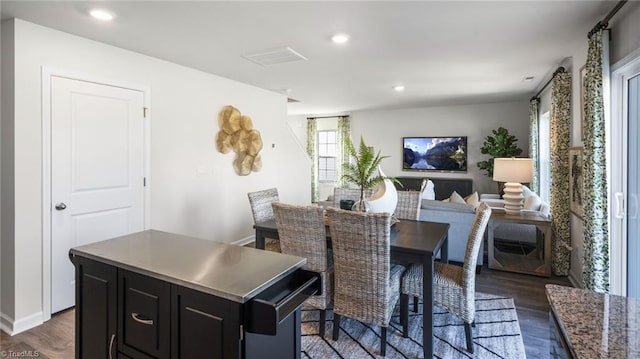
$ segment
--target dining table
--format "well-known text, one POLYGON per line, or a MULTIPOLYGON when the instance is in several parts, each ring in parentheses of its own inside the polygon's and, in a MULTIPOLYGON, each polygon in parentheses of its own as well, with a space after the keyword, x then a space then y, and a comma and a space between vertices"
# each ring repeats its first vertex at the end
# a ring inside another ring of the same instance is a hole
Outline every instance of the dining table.
MULTIPOLYGON (((433 281, 434 263, 439 253, 440 262, 448 263, 448 236, 449 224, 435 222, 408 220, 400 220, 390 228, 390 255, 392 261, 402 263, 411 263, 422 264, 424 268, 423 283, 423 344, 424 358, 432 358, 434 353, 433 319, 434 315, 433 281)), ((255 248, 265 249, 265 238, 278 239, 278 231, 274 219, 254 224, 255 232, 255 248)), ((329 230, 327 230, 327 239, 329 246, 331 240, 329 230)))

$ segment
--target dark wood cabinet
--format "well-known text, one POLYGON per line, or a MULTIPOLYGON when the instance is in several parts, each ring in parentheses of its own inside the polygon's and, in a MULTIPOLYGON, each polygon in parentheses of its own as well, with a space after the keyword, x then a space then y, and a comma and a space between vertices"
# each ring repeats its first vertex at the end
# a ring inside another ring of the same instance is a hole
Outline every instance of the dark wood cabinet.
POLYGON ((76 257, 74 262, 76 267, 76 341, 75 346, 76 358, 115 358, 117 326, 117 268, 81 257, 76 257))
POLYGON ((241 305, 231 301, 179 286, 175 286, 172 292, 172 299, 175 304, 172 316, 172 358, 208 358, 212 359, 239 358, 241 354, 242 327, 240 325, 240 315, 241 305))
POLYGON ((300 358, 300 306, 304 300, 320 290, 317 274, 299 269, 276 282, 247 302, 241 303, 106 264, 76 255, 72 260, 76 267, 76 359, 111 359, 116 358, 139 359, 227 359, 231 358, 250 359, 290 359, 300 358))
POLYGON ((170 359, 170 316, 171 310, 170 283, 124 270, 118 270, 119 297, 118 306, 118 351, 133 357, 146 357, 164 359, 170 359))

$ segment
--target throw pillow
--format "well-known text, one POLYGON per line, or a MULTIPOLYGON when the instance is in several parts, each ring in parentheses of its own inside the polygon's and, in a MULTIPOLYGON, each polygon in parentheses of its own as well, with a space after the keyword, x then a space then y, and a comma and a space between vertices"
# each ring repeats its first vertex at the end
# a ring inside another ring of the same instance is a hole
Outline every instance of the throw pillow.
POLYGON ((542 201, 541 199, 537 194, 533 193, 532 194, 525 198, 523 206, 525 210, 531 210, 536 211, 540 210, 540 205, 541 207, 542 201))
POLYGON ((522 192, 523 196, 525 199, 530 196, 536 194, 532 191, 527 186, 523 185, 522 186, 522 192))
POLYGON ((422 193, 422 199, 435 200, 435 188, 434 183, 430 180, 426 180, 422 193))
POLYGON ((474 193, 464 198, 467 205, 473 206, 475 208, 480 205, 479 197, 477 192, 474 192, 474 193))
POLYGON ((466 201, 455 191, 454 191, 449 198, 449 201, 455 203, 467 204, 466 203, 466 201))

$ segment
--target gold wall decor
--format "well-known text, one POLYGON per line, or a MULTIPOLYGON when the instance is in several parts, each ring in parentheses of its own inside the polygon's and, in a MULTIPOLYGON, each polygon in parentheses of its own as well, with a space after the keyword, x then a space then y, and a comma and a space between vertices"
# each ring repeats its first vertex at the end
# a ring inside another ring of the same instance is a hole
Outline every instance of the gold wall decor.
POLYGON ((238 175, 245 176, 251 173, 252 171, 257 172, 262 168, 262 161, 259 153, 263 146, 261 136, 259 131, 253 128, 251 117, 241 114, 239 110, 232 106, 226 106, 219 112, 218 119, 220 129, 216 136, 216 147, 219 152, 225 154, 233 150, 235 154, 233 165, 234 169, 238 175))

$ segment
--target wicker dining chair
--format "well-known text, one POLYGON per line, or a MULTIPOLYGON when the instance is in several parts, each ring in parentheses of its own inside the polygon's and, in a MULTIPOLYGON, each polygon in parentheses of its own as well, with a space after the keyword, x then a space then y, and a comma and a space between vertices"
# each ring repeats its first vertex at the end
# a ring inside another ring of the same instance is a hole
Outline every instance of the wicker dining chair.
POLYGON ((396 208, 394 214, 398 219, 415 220, 419 220, 419 214, 422 196, 422 192, 418 191, 397 191, 397 197, 398 199, 396 208))
POLYGON ((334 261, 334 303, 333 340, 338 340, 341 317, 346 316, 365 323, 381 326, 381 354, 385 356, 387 329, 391 319, 393 310, 399 298, 400 279, 406 267, 390 264, 390 231, 391 215, 387 213, 369 213, 357 211, 349 211, 333 208, 326 208, 331 235, 334 261))
MULTIPOLYGON (((485 230, 491 215, 491 209, 486 203, 482 202, 476 212, 467 243, 463 266, 452 265, 436 262, 434 270, 434 301, 437 306, 443 307, 464 321, 467 348, 468 352, 473 353, 473 346, 471 326, 474 322, 475 310, 475 279, 478 250, 483 239, 485 230)), ((423 290, 423 265, 412 264, 402 278, 401 311, 401 321, 403 325, 403 336, 408 337, 408 304, 409 296, 422 298, 423 290)))
MULTIPOLYGON (((263 190, 248 193, 248 197, 253 217, 254 223, 259 223, 274 219, 273 210, 271 204, 279 201, 279 197, 277 188, 271 188, 263 190)), ((280 251, 277 240, 271 239, 271 245, 267 245, 267 249, 274 251, 280 251)))
MULTIPOLYGON (((334 187, 334 191, 333 202, 335 208, 340 208, 340 200, 353 200, 354 203, 360 200, 360 188, 354 188, 334 187)), ((364 198, 368 198, 373 194, 373 190, 365 189, 364 192, 364 198)))
POLYGON ((326 227, 322 208, 317 206, 300 206, 274 202, 272 206, 280 241, 281 253, 307 258, 307 262, 303 268, 320 274, 322 286, 322 293, 312 296, 305 302, 305 306, 309 306, 320 310, 319 335, 324 338, 325 333, 326 311, 331 305, 333 298, 333 260, 327 248, 326 227))

